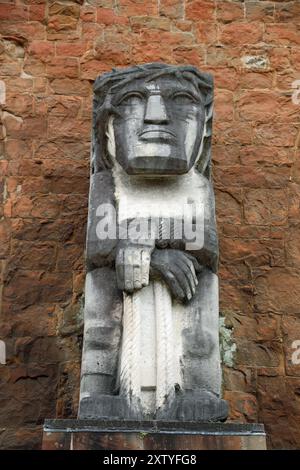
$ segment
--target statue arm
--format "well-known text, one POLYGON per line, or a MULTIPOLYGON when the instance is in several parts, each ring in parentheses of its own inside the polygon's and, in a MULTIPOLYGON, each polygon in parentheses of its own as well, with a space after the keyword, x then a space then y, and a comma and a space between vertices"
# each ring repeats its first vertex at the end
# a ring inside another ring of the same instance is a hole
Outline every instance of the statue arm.
POLYGON ((114 194, 114 186, 111 171, 106 170, 91 174, 90 186, 89 207, 89 214, 87 231, 86 256, 87 270, 91 270, 99 267, 112 266, 116 255, 116 247, 117 243, 116 232, 116 206, 114 194), (107 231, 107 237, 101 236, 103 230, 107 231))

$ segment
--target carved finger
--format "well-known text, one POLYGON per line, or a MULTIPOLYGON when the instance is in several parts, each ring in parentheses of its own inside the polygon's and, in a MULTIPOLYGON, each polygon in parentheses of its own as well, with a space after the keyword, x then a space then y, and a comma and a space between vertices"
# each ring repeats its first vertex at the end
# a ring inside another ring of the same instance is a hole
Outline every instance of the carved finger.
POLYGON ((185 294, 183 290, 173 274, 169 271, 168 271, 164 273, 164 278, 170 289, 174 297, 180 300, 184 300, 185 298, 185 294))
POLYGON ((184 272, 185 276, 188 281, 190 288, 193 294, 195 294, 196 288, 196 281, 195 279, 196 275, 195 270, 193 274, 191 267, 187 265, 184 261, 180 260, 179 262, 179 259, 176 263, 177 266, 184 272))
POLYGON ((147 250, 142 250, 141 257, 141 276, 142 286, 147 286, 149 283, 150 260, 150 255, 147 250))
POLYGON ((178 283, 184 292, 186 297, 189 301, 192 297, 192 291, 190 287, 189 282, 184 272, 181 268, 176 265, 173 265, 171 269, 172 274, 174 275, 178 283))
POLYGON ((189 253, 185 252, 184 254, 192 261, 195 269, 198 273, 202 271, 203 269, 203 267, 194 256, 189 253))
POLYGON ((132 255, 133 277, 133 284, 135 289, 140 289, 142 286, 142 272, 141 267, 142 259, 140 250, 136 249, 134 251, 132 255))
POLYGON ((187 256, 186 257, 184 253, 182 258, 181 258, 184 265, 187 267, 193 278, 193 282, 196 288, 197 284, 198 286, 198 281, 197 276, 194 265, 191 259, 190 260, 187 256))
POLYGON ((124 278, 125 290, 128 292, 132 292, 134 289, 134 274, 133 259, 133 255, 132 250, 131 250, 126 249, 124 255, 124 278))

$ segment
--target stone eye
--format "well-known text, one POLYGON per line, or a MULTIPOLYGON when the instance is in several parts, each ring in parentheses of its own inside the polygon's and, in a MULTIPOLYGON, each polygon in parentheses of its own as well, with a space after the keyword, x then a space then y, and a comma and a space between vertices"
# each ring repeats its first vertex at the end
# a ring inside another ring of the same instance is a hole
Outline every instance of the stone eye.
POLYGON ((134 92, 129 92, 124 95, 118 102, 118 105, 128 105, 139 104, 142 100, 143 102, 144 98, 142 94, 138 92, 132 91, 134 92))
POLYGON ((186 92, 176 92, 172 97, 172 101, 176 104, 180 105, 191 104, 196 102, 196 100, 190 93, 186 92))

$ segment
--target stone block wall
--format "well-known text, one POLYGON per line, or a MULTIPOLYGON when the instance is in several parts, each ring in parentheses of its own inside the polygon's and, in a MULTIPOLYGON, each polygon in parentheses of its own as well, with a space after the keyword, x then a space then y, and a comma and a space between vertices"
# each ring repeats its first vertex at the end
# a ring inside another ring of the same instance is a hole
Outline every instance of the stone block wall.
POLYGON ((0 339, 6 341, 7 363, 0 366, 0 448, 40 448, 43 418, 76 417, 81 355, 84 267, 84 248, 87 207, 92 88, 93 79, 102 72, 135 63, 162 61, 176 64, 189 63, 214 73, 216 88, 213 160, 221 256, 220 269, 221 286, 220 300, 225 396, 230 402, 232 421, 265 423, 271 448, 300 448, 300 364, 292 363, 293 341, 300 340, 300 131, 299 127, 300 105, 296 80, 300 80, 300 1, 141 0, 0 0, 0 96, 1 110, 0 145, 0 339))

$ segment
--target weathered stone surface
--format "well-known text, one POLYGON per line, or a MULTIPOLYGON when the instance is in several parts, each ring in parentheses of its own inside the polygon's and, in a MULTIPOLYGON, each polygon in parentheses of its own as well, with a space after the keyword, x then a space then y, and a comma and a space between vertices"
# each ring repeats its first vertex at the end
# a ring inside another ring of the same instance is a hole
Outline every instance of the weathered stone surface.
POLYGON ((231 423, 221 424, 189 422, 181 426, 172 422, 131 421, 109 420, 47 420, 44 426, 43 443, 43 450, 69 450, 71 438, 73 450, 98 450, 102 449, 135 450, 161 450, 162 446, 166 450, 179 450, 183 449, 190 450, 264 450, 266 446, 264 429, 262 425, 252 424, 237 424, 231 423))
POLYGON ((213 191, 210 176, 210 132, 204 133, 203 128, 211 129, 211 110, 213 99, 212 77, 191 66, 174 67, 166 64, 149 63, 142 68, 138 66, 99 76, 94 84, 93 117, 93 143, 91 157, 92 172, 90 189, 87 240, 87 265, 84 342, 79 414, 80 418, 100 418, 112 416, 116 418, 136 418, 187 421, 224 421, 228 414, 227 403, 221 399, 221 382, 218 331, 218 281, 216 270, 218 252, 213 191), (115 233, 109 237, 101 238, 97 216, 104 203, 117 208, 119 228, 145 214, 146 220, 158 221, 157 231, 151 233, 143 228, 138 240, 114 230, 116 222, 112 214, 110 222, 115 233), (194 248, 185 233, 178 237, 174 230, 175 218, 180 224, 187 223, 183 207, 191 201, 196 207, 203 202, 203 217, 194 224, 203 237, 194 248), (176 327, 177 317, 183 313, 187 320, 176 327), (115 86, 119 87, 117 103, 111 94, 115 86), (144 329, 151 340, 139 341, 144 329), (180 85, 176 82, 179 75, 186 81, 180 85), (170 234, 166 232, 167 224, 173 227, 170 234), (114 117, 116 108, 123 112, 114 117), (149 93, 141 100, 146 88, 149 93), (155 92, 149 83, 155 84, 155 92), (157 210, 164 205, 163 212, 157 210), (202 95, 206 98, 202 105, 202 95), (123 303, 120 296, 123 290, 123 303))
MULTIPOLYGON (((267 358, 261 347, 271 350, 272 366, 247 366, 237 361, 247 361, 246 345, 235 358, 234 366, 225 371, 224 388, 233 393, 229 398, 236 419, 251 419, 259 409, 258 420, 267 423, 270 447, 299 448, 299 400, 296 392, 300 366, 291 363, 291 340, 297 339, 299 324, 299 235, 300 206, 299 139, 299 104, 292 104, 292 83, 299 78, 300 51, 299 42, 299 1, 261 2, 163 0, 159 1, 121 0, 52 1, 46 10, 44 0, 19 0, 0 4, 0 54, 1 82, 5 83, 5 94, 0 94, 5 123, 1 123, 0 158, 0 284, 5 281, 14 287, 0 309, 0 337, 10 338, 9 350, 17 337, 36 337, 80 338, 77 322, 84 275, 81 269, 86 227, 90 127, 91 82, 103 71, 133 63, 163 60, 169 63, 191 63, 214 74, 216 90, 220 96, 215 105, 216 116, 223 116, 215 124, 213 157, 217 198, 218 229, 221 243, 222 263, 220 269, 222 311, 230 318, 232 313, 245 314, 232 331, 233 341, 241 341, 242 334, 249 335, 251 356, 266 364, 267 358), (282 319, 277 342, 275 336, 274 315, 282 319), (37 272, 45 272, 45 285, 38 277, 37 272), (274 341, 282 346, 281 352, 273 348, 274 341), (51 138, 47 133, 50 119, 51 138), (257 373, 260 391, 257 395, 257 373)), ((79 383, 75 365, 79 360, 78 346, 65 343, 70 359, 70 368, 62 366, 53 399, 58 406, 47 410, 47 417, 75 416, 79 383)), ((0 436, 0 448, 38 448, 41 444, 41 429, 37 421, 27 426, 21 418, 18 427, 8 425, 0 436)), ((48 402, 48 386, 36 388, 30 396, 41 404, 48 402)), ((14 356, 13 362, 1 368, 1 389, 8 377, 7 372, 19 358, 14 356)), ((28 403, 23 394, 18 409, 23 417, 28 403)), ((16 406, 10 391, 5 405, 9 411, 16 406)))
POLYGON ((282 314, 300 314, 300 282, 298 269, 288 268, 279 268, 275 267, 272 269, 268 269, 255 272, 255 281, 256 293, 254 301, 256 311, 261 312, 272 312, 282 314))
POLYGON ((259 406, 258 417, 266 426, 267 437, 269 446, 279 449, 290 449, 297 448, 297 443, 299 439, 299 407, 298 403, 299 399, 299 388, 300 382, 299 378, 291 378, 279 376, 275 377, 258 376, 258 400, 259 406))

